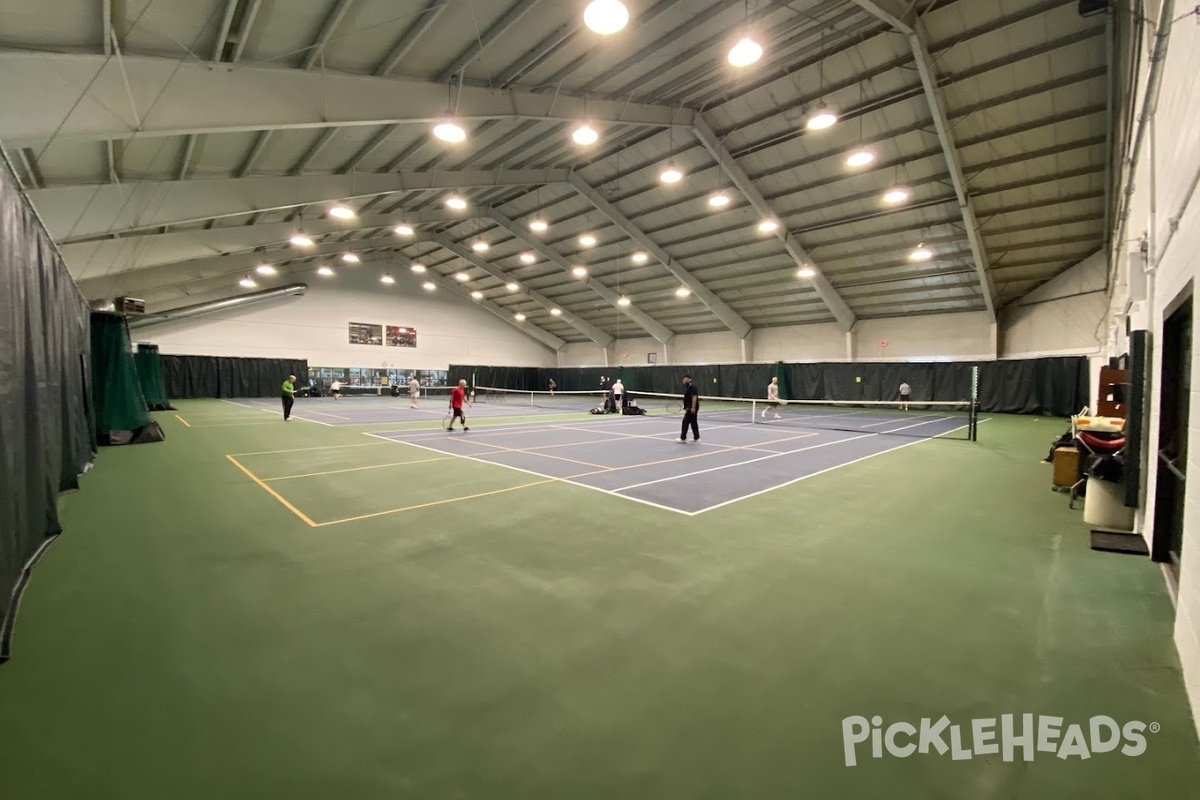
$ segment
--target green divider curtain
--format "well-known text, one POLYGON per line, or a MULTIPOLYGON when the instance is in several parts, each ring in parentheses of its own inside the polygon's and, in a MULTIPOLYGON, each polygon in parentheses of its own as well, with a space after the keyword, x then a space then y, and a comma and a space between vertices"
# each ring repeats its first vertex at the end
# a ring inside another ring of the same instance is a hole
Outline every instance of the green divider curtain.
POLYGON ((152 411, 174 410, 170 404, 163 375, 161 361, 157 346, 150 344, 138 344, 135 356, 135 363, 140 385, 147 407, 152 411))
POLYGON ((160 359, 168 396, 177 399, 205 398, 278 397, 284 379, 289 375, 296 375, 296 387, 308 386, 309 376, 307 360, 200 356, 162 355, 160 359))
POLYGON ((58 515, 59 493, 79 488, 78 476, 86 470, 94 455, 91 408, 87 395, 89 359, 88 309, 51 240, 24 196, 6 158, 0 159, 0 376, 0 520, 0 662, 9 657, 18 599, 41 552, 62 530, 58 515))
POLYGON ((152 423, 143 395, 130 345, 128 330, 124 316, 105 312, 91 312, 91 322, 93 401, 96 412, 98 439, 101 444, 126 444, 134 440, 140 431, 152 423))

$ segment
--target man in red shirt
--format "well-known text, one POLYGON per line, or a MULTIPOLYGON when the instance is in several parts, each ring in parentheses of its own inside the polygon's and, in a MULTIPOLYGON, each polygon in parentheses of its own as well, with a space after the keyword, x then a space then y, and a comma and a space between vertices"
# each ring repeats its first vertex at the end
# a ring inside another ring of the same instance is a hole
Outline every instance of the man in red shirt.
POLYGON ((458 419, 462 419, 462 428, 464 432, 470 429, 467 426, 467 421, 463 410, 464 402, 469 403, 466 399, 466 380, 462 379, 452 391, 450 398, 450 407, 452 410, 452 417, 447 430, 453 430, 454 421, 458 419))

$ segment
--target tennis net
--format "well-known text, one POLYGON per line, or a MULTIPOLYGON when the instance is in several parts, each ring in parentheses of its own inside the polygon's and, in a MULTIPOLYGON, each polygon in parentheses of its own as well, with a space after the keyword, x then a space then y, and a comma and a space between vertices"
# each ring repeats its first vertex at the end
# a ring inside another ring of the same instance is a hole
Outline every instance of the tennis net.
POLYGON ((497 405, 506 405, 516 407, 527 407, 565 411, 589 411, 594 408, 603 406, 607 394, 604 390, 586 391, 557 391, 519 390, 476 386, 474 402, 497 405))
MULTIPOLYGON (((855 433, 906 436, 918 438, 975 439, 977 418, 975 403, 969 400, 958 402, 910 402, 906 404, 890 401, 782 401, 773 405, 762 399, 707 397, 700 397, 700 422, 777 425, 813 429, 825 429, 855 433)), ((683 415, 683 395, 634 392, 630 398, 650 415, 683 415)))

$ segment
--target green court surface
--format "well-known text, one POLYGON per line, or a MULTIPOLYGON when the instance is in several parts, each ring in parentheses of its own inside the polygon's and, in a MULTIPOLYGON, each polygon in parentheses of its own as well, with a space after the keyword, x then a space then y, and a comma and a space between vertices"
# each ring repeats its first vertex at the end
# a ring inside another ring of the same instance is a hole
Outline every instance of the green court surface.
POLYGON ((169 436, 165 443, 104 449, 81 491, 62 500, 66 533, 39 565, 21 606, 11 662, 0 668, 0 797, 9 800, 407 798, 513 800, 670 799, 1195 797, 1200 788, 1200 757, 1171 637, 1173 614, 1158 567, 1145 559, 1092 552, 1080 512, 1050 490, 1050 467, 1038 463, 1065 423, 1035 418, 993 417, 977 442, 922 441, 691 518, 550 479, 365 436, 397 425, 336 428, 279 418, 227 403, 195 401, 158 416, 169 436), (1031 764, 994 755, 871 757, 869 744, 859 745, 857 766, 845 766, 841 720, 854 715, 914 723, 945 715, 969 733, 971 721, 1005 714, 1055 716, 1085 727, 1094 715, 1155 725, 1141 756, 1099 752, 1084 760, 1039 751, 1031 764))

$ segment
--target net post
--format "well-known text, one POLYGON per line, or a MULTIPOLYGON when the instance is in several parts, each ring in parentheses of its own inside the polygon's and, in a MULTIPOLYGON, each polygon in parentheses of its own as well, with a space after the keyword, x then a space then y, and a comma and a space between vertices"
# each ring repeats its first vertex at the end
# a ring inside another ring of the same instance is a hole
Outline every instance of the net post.
POLYGON ((970 405, 969 416, 969 434, 970 441, 977 442, 978 408, 978 401, 979 367, 977 364, 972 367, 971 380, 970 405))

